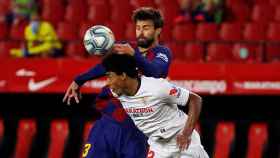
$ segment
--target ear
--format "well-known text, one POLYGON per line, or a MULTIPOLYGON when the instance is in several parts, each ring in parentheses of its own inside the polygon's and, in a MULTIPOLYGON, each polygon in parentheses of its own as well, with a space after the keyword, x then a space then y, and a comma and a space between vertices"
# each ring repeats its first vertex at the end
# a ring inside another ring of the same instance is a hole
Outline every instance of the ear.
POLYGON ((159 36, 162 30, 162 28, 158 28, 155 30, 156 36, 159 36))

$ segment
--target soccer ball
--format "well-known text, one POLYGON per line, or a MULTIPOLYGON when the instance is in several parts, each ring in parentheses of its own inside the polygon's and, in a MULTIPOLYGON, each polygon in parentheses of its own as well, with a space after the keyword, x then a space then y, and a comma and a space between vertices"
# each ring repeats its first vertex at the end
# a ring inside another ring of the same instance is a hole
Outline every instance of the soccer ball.
POLYGON ((97 25, 93 26, 87 30, 84 36, 84 45, 87 51, 90 55, 105 55, 112 47, 115 41, 114 35, 112 31, 107 27, 102 25, 97 25))

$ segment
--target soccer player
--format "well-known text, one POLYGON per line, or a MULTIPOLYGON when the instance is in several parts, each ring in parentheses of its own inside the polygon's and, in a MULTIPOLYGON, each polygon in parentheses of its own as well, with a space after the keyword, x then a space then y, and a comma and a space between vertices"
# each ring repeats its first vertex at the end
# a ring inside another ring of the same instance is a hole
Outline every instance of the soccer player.
POLYGON ((154 158, 173 158, 177 157, 184 158, 208 158, 208 156, 200 142, 200 136, 194 129, 200 114, 202 104, 202 100, 200 96, 183 88, 178 87, 170 83, 164 79, 156 79, 151 77, 139 76, 138 73, 136 63, 134 58, 128 55, 112 54, 103 59, 102 63, 107 72, 107 84, 111 91, 113 96, 117 97, 120 101, 125 110, 133 120, 135 124, 145 135, 149 137, 148 141, 150 148, 154 153, 154 158), (178 109, 177 105, 189 106, 188 116, 182 111, 178 109))
MULTIPOLYGON (((125 120, 130 119, 122 108, 117 100, 106 95, 109 91, 105 88, 97 98, 97 104, 96 102, 97 109, 101 111, 102 115, 101 119, 97 120, 89 135, 88 142, 85 146, 84 153, 84 157, 119 157, 124 158, 128 157, 135 158, 135 157, 139 158, 146 157, 146 152, 147 148, 146 143, 146 138, 135 126, 132 121, 123 121, 125 120), (124 143, 123 139, 130 140, 124 143), (124 131, 126 132, 114 132, 116 131, 124 131), (144 140, 144 142, 139 142, 139 140, 144 140), (131 130, 126 131, 127 129, 131 130)), ((134 10, 133 19, 136 25, 137 47, 133 49, 129 44, 116 44, 114 48, 116 52, 121 52, 125 54, 128 54, 134 58, 141 73, 147 76, 160 77, 164 78, 167 77, 169 67, 171 60, 171 53, 169 49, 159 44, 159 37, 163 24, 163 19, 159 11, 152 8, 141 8, 134 10)), ((73 98, 79 104, 79 89, 86 81, 98 78, 106 75, 105 70, 102 64, 98 64, 87 72, 76 77, 67 90, 63 100, 69 104, 73 98)))

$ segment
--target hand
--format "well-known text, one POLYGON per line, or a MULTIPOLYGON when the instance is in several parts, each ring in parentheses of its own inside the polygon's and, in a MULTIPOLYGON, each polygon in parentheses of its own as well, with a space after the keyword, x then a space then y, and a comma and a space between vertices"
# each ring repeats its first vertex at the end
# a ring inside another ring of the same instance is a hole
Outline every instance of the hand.
POLYGON ((128 54, 132 56, 134 55, 135 51, 129 44, 115 44, 113 48, 118 54, 128 54))
POLYGON ((177 146, 179 147, 180 151, 188 149, 189 145, 191 141, 191 140, 190 136, 187 136, 181 133, 176 136, 177 146))
POLYGON ((71 99, 74 98, 77 104, 78 103, 79 103, 80 96, 80 92, 79 90, 80 88, 78 84, 73 81, 68 88, 63 99, 63 102, 66 102, 67 99, 67 105, 70 105, 71 103, 71 99))

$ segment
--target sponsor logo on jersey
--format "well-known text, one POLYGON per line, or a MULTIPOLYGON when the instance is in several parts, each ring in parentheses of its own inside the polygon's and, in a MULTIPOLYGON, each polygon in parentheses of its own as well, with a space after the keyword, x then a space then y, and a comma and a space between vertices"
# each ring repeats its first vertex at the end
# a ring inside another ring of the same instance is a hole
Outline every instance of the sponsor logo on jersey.
POLYGON ((169 95, 172 96, 176 96, 178 98, 179 97, 181 92, 179 88, 174 87, 169 91, 169 95))
POLYGON ((156 57, 161 59, 166 62, 168 62, 168 58, 166 54, 160 53, 159 52, 156 56, 156 57))
POLYGON ((153 108, 151 107, 148 107, 144 108, 127 108, 124 110, 128 113, 149 113, 154 112, 153 108))

